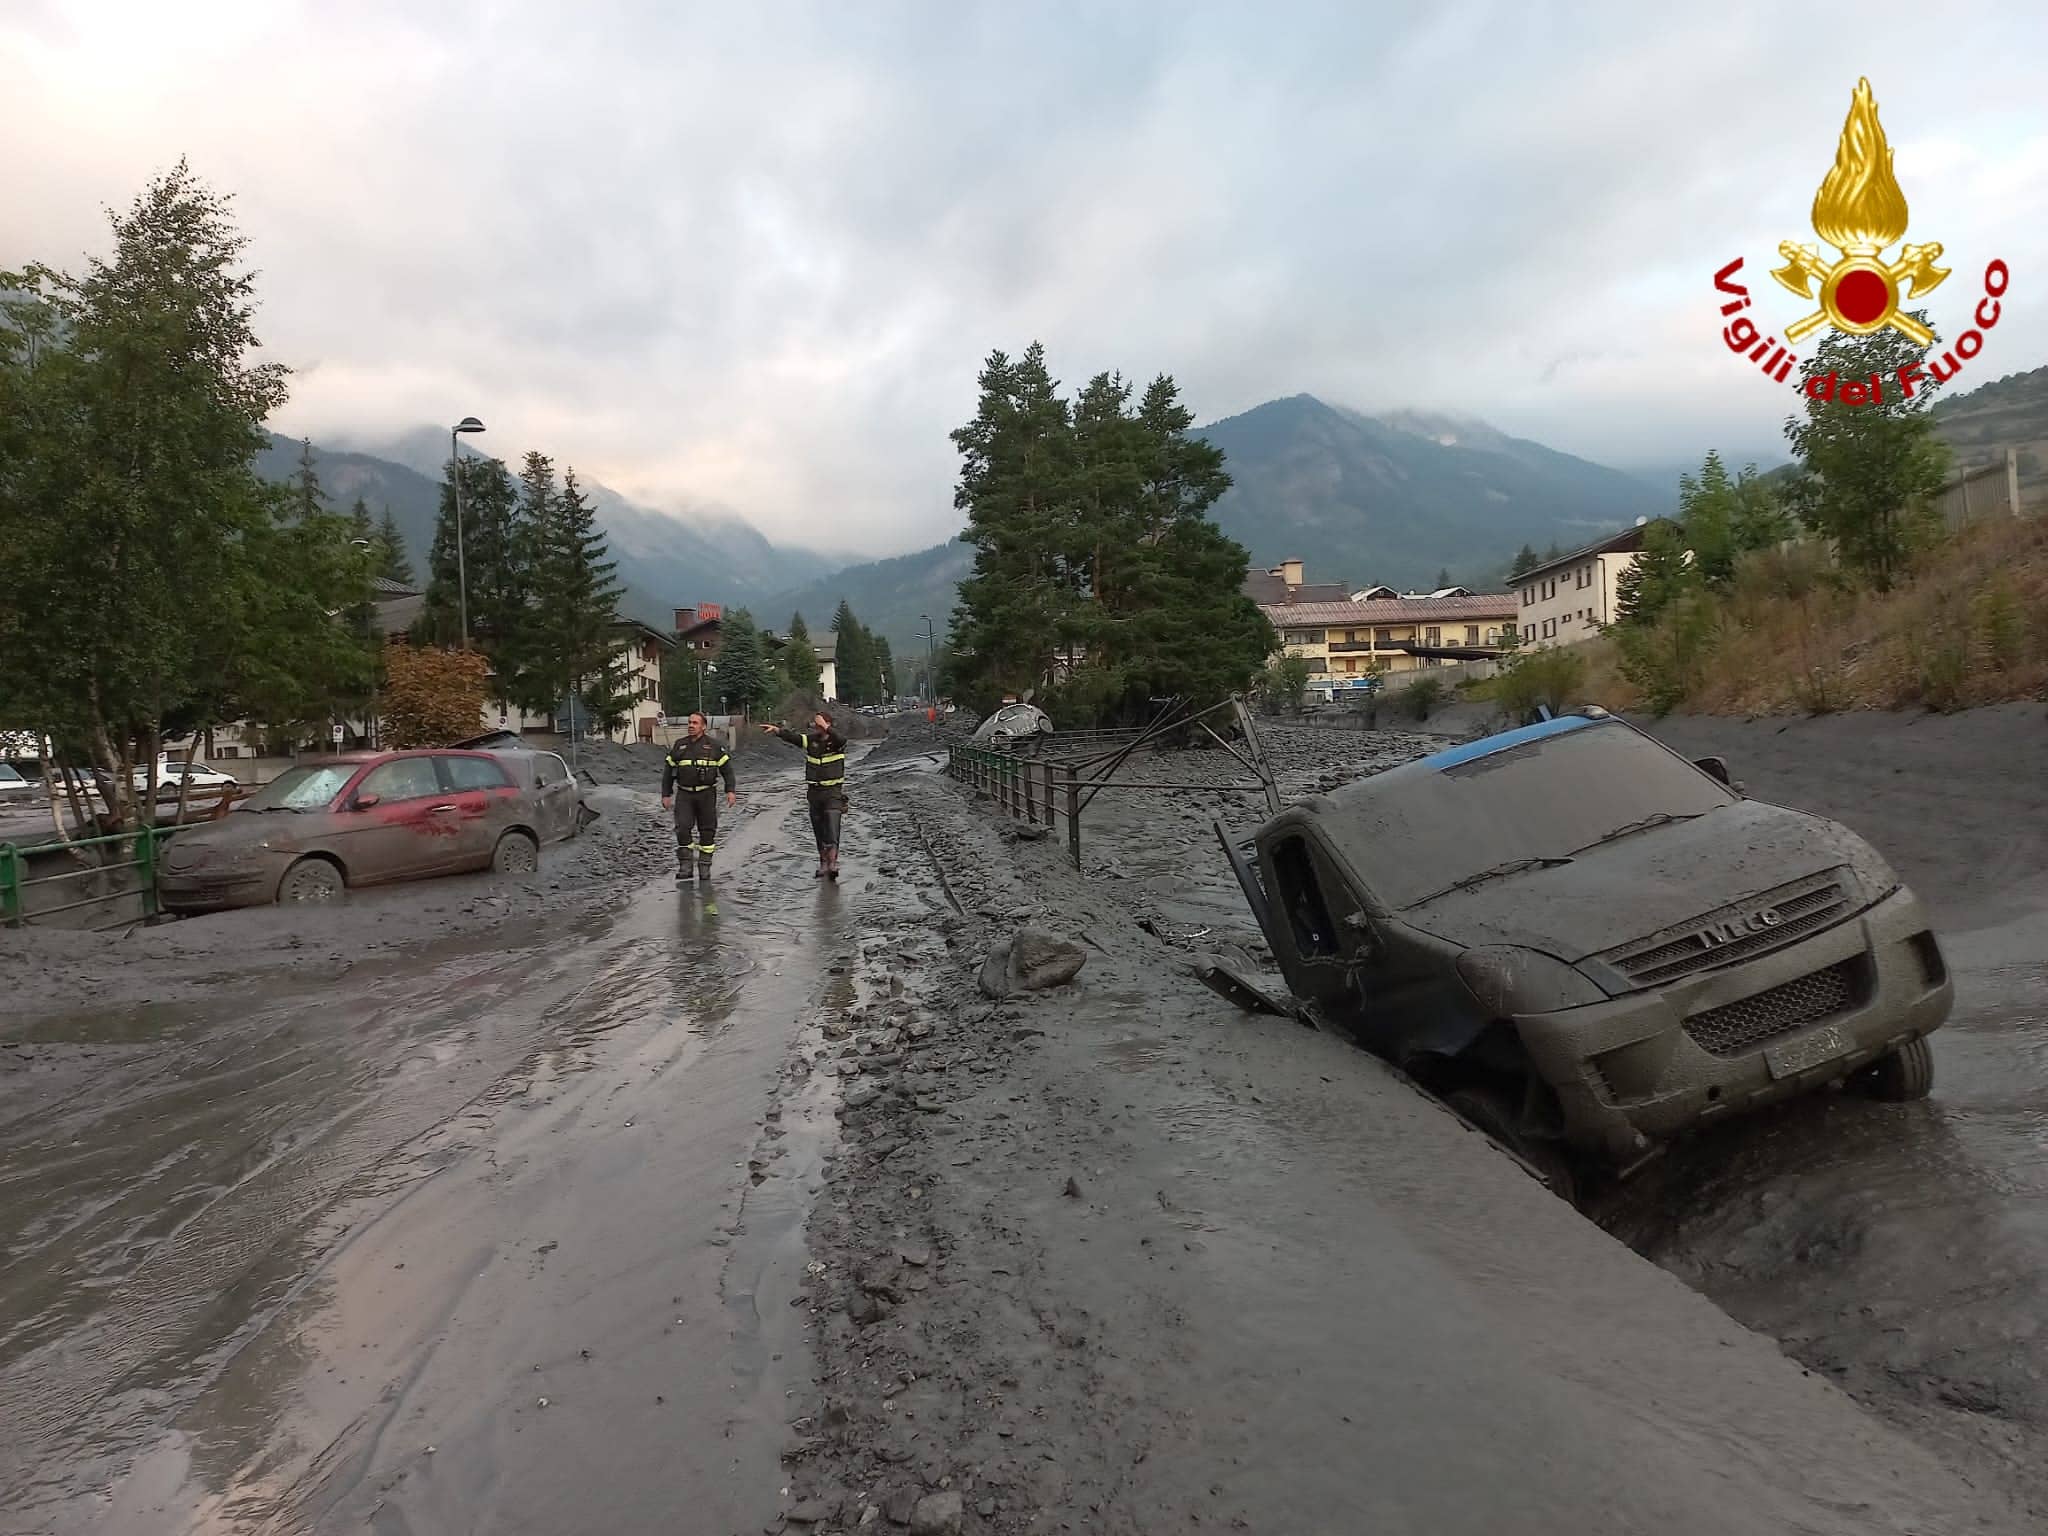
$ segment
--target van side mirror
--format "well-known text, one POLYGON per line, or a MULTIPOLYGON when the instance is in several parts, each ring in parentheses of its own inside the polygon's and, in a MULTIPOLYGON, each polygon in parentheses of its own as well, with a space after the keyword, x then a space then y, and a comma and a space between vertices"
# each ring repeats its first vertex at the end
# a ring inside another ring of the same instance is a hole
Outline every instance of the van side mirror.
POLYGON ((1719 756, 1708 756, 1694 760, 1696 766, 1731 790, 1735 788, 1731 773, 1725 759, 1719 756))

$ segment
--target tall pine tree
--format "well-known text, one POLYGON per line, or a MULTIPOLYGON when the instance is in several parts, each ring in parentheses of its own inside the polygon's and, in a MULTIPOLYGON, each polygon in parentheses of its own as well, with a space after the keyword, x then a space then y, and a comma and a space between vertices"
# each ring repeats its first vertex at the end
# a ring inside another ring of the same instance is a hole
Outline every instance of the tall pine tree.
POLYGON ((900 685, 888 639, 871 633, 870 637, 875 660, 878 689, 875 703, 886 703, 895 697, 900 685))
POLYGON ((836 669, 839 699, 861 706, 878 702, 880 689, 879 677, 880 669, 872 637, 860 623, 847 602, 843 599, 831 624, 836 637, 836 669))
POLYGON ((389 580, 410 588, 415 580, 403 536, 391 511, 387 505, 373 537, 377 548, 378 574, 389 580))
POLYGON ((1193 421, 1170 377, 1157 377, 1132 409, 1133 386, 1118 374, 1097 374, 1069 406, 1059 400, 1036 343, 1018 363, 997 352, 983 368, 977 417, 953 435, 964 461, 955 501, 970 512, 967 539, 977 550, 974 574, 962 584, 952 630, 955 681, 979 704, 990 705, 1006 694, 1054 689, 1068 719, 1143 712, 1149 699, 1165 692, 1212 700, 1249 683, 1273 646, 1271 628, 1242 591, 1246 551, 1222 535, 1207 511, 1231 484, 1219 449, 1189 434, 1193 421))
POLYGON ((1660 519, 1649 524, 1637 559, 1617 579, 1617 623, 1628 628, 1652 625, 1669 606, 1700 585, 1700 574, 1694 562, 1688 559, 1684 533, 1671 521, 1660 519))
POLYGON ((456 475, 462 479, 461 552, 466 562, 469 626, 472 642, 493 654, 524 603, 524 567, 517 487, 499 460, 464 455, 452 460, 444 476, 435 534, 429 557, 429 583, 417 634, 437 643, 454 644, 461 636, 458 570, 456 475))
POLYGON ((1051 676, 1062 630, 1073 606, 1073 585, 1065 578, 1064 527, 1072 494, 1074 444, 1069 411, 1048 371, 1043 346, 1034 342, 1018 361, 995 351, 981 370, 976 418, 951 436, 963 459, 954 505, 969 515, 964 539, 976 549, 972 574, 961 583, 954 624, 964 671, 985 701, 1007 693, 1043 687, 1051 676))
POLYGON ((328 507, 328 496, 319 479, 315 465, 315 456, 308 438, 302 438, 302 448, 292 482, 296 511, 301 519, 309 521, 325 512, 328 507))
POLYGON ((801 612, 792 615, 787 643, 783 653, 783 668, 791 692, 808 701, 822 701, 822 669, 801 612))
POLYGON ((604 675, 614 647, 613 626, 622 589, 593 505, 583 496, 572 469, 565 472, 558 492, 552 489, 552 465, 531 454, 528 466, 537 485, 544 469, 549 488, 544 516, 527 532, 532 559, 526 692, 535 711, 553 710, 578 685, 587 689, 604 675))
POLYGON ((719 669, 716 687, 730 708, 751 713, 772 710, 778 700, 771 691, 772 679, 765 661, 764 644, 758 628, 749 610, 742 608, 726 613, 721 624, 721 639, 716 663, 719 669))

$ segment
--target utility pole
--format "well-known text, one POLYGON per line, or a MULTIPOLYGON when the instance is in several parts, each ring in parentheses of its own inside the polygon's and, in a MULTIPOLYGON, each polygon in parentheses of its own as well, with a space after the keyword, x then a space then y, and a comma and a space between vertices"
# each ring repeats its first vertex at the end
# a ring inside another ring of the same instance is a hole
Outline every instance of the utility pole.
POLYGON ((457 523, 458 580, 463 650, 469 650, 470 644, 466 584, 464 481, 459 446, 459 434, 484 432, 485 427, 476 417, 464 418, 451 429, 451 453, 457 523))

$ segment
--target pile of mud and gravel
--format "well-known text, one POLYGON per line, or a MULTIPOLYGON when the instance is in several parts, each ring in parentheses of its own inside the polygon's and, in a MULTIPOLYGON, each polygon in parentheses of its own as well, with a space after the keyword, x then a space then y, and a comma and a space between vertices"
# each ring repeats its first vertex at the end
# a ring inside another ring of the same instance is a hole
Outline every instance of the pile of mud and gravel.
POLYGON ((334 907, 254 908, 159 921, 97 932, 33 927, 0 932, 0 990, 14 1014, 210 998, 225 984, 268 974, 288 977, 293 985, 342 983, 352 970, 436 946, 487 942, 499 931, 541 932, 603 909, 670 864, 673 835, 653 796, 657 775, 644 792, 601 786, 588 796, 599 817, 577 838, 542 849, 539 873, 525 878, 480 874, 408 883, 358 892, 334 907))

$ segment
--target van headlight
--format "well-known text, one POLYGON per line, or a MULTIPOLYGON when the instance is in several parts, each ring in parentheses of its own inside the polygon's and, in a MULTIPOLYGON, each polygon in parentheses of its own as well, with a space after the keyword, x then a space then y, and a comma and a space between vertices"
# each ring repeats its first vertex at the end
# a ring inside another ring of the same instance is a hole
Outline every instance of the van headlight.
POLYGON ((1845 848, 1849 870, 1860 889, 1861 907, 1868 907, 1884 899, 1900 889, 1903 883, 1897 873, 1873 847, 1861 839, 1851 836, 1845 848))
POLYGON ((1466 950, 1455 963, 1460 979, 1480 1006, 1495 1017, 1552 1012, 1606 1001, 1606 993, 1573 967, 1539 951, 1513 946, 1484 946, 1466 950))

